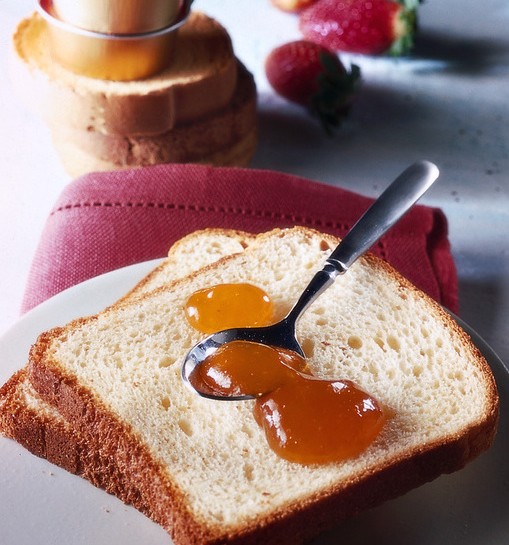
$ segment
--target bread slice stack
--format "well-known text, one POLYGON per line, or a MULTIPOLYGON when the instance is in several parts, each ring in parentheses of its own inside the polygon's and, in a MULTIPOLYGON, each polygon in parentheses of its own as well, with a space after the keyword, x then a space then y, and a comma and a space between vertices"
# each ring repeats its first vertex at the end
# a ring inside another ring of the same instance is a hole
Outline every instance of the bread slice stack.
POLYGON ((167 69, 143 80, 113 81, 86 77, 67 70, 53 58, 47 22, 36 13, 20 22, 13 37, 14 52, 11 64, 11 78, 16 91, 48 124, 55 147, 65 168, 72 177, 92 171, 119 169, 168 162, 190 162, 232 166, 247 166, 256 150, 257 137, 256 88, 251 75, 235 56, 229 35, 221 25, 201 12, 192 12, 177 34, 171 63, 167 69))
POLYGON ((353 514, 401 494, 444 473, 456 471, 492 445, 498 421, 498 394, 488 364, 457 323, 440 307, 381 260, 369 254, 360 260, 315 302, 299 321, 298 333, 313 373, 319 377, 350 379, 376 397, 392 415, 373 444, 359 456, 335 464, 301 465, 282 460, 270 449, 252 414, 252 401, 221 402, 202 399, 184 386, 179 373, 185 353, 202 336, 188 325, 184 315, 184 303, 195 290, 226 282, 250 282, 264 289, 274 301, 279 318, 286 313, 338 241, 334 237, 301 227, 273 231, 253 237, 237 233, 206 232, 193 235, 157 270, 119 302, 100 313, 43 333, 32 347, 27 368, 13 377, 0 391, 0 429, 23 444, 40 445, 41 454, 63 466, 70 460, 53 456, 65 440, 62 429, 73 430, 72 470, 140 509, 169 532, 176 544, 300 543, 353 514), (210 244, 217 260, 197 270, 192 264, 210 244), (29 415, 38 413, 40 425, 34 424, 29 415))

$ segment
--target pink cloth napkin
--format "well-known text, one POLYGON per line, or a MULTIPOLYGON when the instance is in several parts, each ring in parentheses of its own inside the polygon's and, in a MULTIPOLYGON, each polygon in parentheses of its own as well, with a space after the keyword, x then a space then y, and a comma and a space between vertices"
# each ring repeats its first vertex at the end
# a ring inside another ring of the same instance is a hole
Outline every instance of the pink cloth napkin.
MULTIPOLYGON (((76 179, 64 189, 47 221, 34 257, 22 306, 23 313, 63 290, 92 277, 124 266, 166 255, 170 245, 187 233, 208 227, 232 228, 252 232, 260 232, 276 227, 302 225, 343 236, 373 200, 343 189, 277 172, 248 169, 211 167, 195 165, 160 165, 152 167, 105 173, 95 173, 76 179)), ((390 263, 417 286, 452 311, 457 312, 457 277, 448 239, 446 219, 441 210, 417 205, 373 248, 374 252, 390 263)))

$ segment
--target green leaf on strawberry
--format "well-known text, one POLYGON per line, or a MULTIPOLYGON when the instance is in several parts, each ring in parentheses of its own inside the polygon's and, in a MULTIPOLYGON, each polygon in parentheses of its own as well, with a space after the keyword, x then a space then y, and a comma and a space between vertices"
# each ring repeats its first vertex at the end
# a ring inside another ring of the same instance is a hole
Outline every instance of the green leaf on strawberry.
POLYGON ((415 34, 417 30, 417 8, 422 1, 423 0, 398 0, 398 3, 405 7, 399 11, 399 32, 397 32, 397 37, 386 52, 386 54, 397 57, 407 55, 413 48, 415 34))
POLYGON ((320 120, 327 133, 332 133, 333 129, 337 128, 348 113, 352 100, 360 81, 360 69, 354 65, 348 71, 335 53, 315 43, 304 40, 297 40, 283 45, 273 50, 266 59, 265 67, 267 78, 276 92, 285 98, 293 102, 307 107, 310 112, 320 120))

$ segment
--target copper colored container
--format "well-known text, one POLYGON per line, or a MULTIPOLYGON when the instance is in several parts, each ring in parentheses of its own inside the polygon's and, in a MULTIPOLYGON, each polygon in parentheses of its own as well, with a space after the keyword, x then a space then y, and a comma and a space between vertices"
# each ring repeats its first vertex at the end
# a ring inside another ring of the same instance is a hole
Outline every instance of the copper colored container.
POLYGON ((162 29, 134 34, 114 34, 87 30, 70 24, 59 19, 54 12, 52 0, 39 0, 39 12, 46 21, 50 35, 53 57, 63 66, 76 73, 95 78, 122 81, 146 78, 164 69, 170 64, 175 40, 178 28, 185 22, 189 13, 189 2, 185 2, 175 21, 162 29))
POLYGON ((96 32, 116 34, 135 34, 159 30, 172 24, 178 17, 183 1, 179 0, 53 0, 54 15, 61 20, 78 27, 96 32))

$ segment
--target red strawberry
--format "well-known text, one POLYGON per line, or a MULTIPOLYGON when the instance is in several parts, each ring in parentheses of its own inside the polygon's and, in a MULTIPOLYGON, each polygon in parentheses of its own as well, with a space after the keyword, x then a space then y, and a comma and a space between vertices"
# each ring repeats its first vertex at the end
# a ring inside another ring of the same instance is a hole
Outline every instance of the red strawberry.
POLYGON ((420 0, 320 0, 303 12, 300 17, 300 29, 306 38, 333 50, 373 55, 386 53, 398 56, 407 53, 413 47, 413 36, 415 31, 417 10, 420 0))
POLYGON ((291 101, 307 107, 314 115, 318 116, 327 131, 338 126, 347 113, 360 76, 360 69, 353 64, 349 73, 345 68, 335 53, 315 43, 304 40, 298 40, 278 47, 272 51, 266 59, 265 68, 268 80, 277 93, 291 101))

